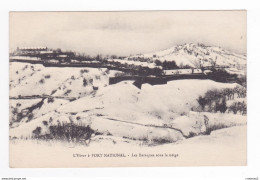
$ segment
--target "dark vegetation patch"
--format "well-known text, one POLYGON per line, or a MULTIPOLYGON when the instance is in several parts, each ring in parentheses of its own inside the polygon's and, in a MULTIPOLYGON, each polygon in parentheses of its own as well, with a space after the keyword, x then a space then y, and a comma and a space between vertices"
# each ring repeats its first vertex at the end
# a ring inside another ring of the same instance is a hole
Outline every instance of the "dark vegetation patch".
POLYGON ((109 132, 108 131, 107 136, 111 136, 113 135, 109 132))
POLYGON ((70 94, 72 90, 68 89, 64 94, 66 96, 68 96, 69 92, 70 94))
POLYGON ((47 100, 48 103, 53 103, 54 102, 54 98, 53 97, 49 97, 47 100))
POLYGON ((51 93, 51 95, 55 94, 57 91, 58 90, 53 90, 51 93))
POLYGON ((57 125, 50 125, 49 128, 49 134, 41 134, 41 129, 42 128, 38 127, 34 130, 33 129, 33 134, 34 134, 33 138, 47 140, 57 140, 69 142, 78 142, 85 141, 91 138, 91 135, 95 132, 89 126, 85 126, 72 123, 60 123, 57 125))
POLYGON ((19 110, 19 107, 22 105, 19 103, 17 103, 16 107, 12 108, 11 112, 12 114, 11 123, 12 121, 11 125, 14 122, 20 122, 22 119, 27 117, 26 123, 27 122, 28 122, 32 120, 34 116, 33 111, 38 108, 40 109, 44 103, 44 99, 45 99, 44 97, 41 101, 35 104, 34 104, 31 106, 21 110, 19 110))
POLYGON ((247 106, 245 102, 244 101, 242 102, 234 102, 229 108, 229 112, 234 112, 232 113, 237 114, 237 112, 240 112, 242 115, 247 114, 247 106))
POLYGON ((214 131, 220 129, 226 128, 230 127, 224 124, 220 124, 222 123, 218 124, 215 124, 207 127, 205 132, 203 133, 206 135, 210 135, 212 131, 214 131))
POLYGON ((227 107, 227 101, 230 100, 234 100, 234 97, 237 96, 237 98, 245 98, 246 96, 246 89, 247 88, 238 86, 234 88, 227 88, 223 90, 213 90, 207 91, 205 95, 198 98, 197 101, 199 104, 202 111, 211 112, 218 112, 225 113, 228 109, 228 112, 233 112, 235 115, 238 111, 243 115, 247 113, 246 108, 247 110, 247 106, 245 102, 234 102, 231 106, 227 107))
POLYGON ((90 71, 86 69, 84 69, 80 70, 81 75, 82 74, 87 73, 90 71))
POLYGON ((188 134, 187 138, 195 137, 197 134, 193 132, 189 132, 189 136, 188 134))
POLYGON ((42 78, 39 82, 40 84, 44 84, 45 82, 44 78, 43 80, 42 78))
POLYGON ((103 135, 103 133, 99 132, 95 132, 95 135, 103 135))
POLYGON ((92 86, 94 91, 98 90, 98 87, 94 86, 92 86))
POLYGON ((44 78, 46 79, 48 79, 52 76, 48 75, 45 75, 44 78))
POLYGON ((83 85, 85 88, 88 84, 88 82, 86 78, 84 78, 83 81, 83 85))
POLYGON ((36 129, 32 131, 33 135, 33 138, 39 138, 41 133, 42 128, 40 127, 36 127, 36 129))
POLYGON ((43 125, 48 126, 48 122, 46 121, 42 121, 43 125))
POLYGON ((163 144, 172 143, 172 141, 167 138, 158 138, 160 137, 156 138, 152 140, 154 145, 159 145, 163 144))
POLYGON ((28 68, 28 65, 25 65, 23 69, 22 68, 23 71, 28 68))

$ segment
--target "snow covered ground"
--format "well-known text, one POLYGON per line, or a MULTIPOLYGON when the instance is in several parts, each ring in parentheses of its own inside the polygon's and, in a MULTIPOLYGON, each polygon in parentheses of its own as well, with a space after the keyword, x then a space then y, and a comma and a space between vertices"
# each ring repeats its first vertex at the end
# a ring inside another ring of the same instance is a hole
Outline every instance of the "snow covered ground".
MULTIPOLYGON (((79 124, 89 125, 94 130, 104 134, 111 134, 116 137, 126 137, 130 139, 154 141, 159 139, 163 139, 170 142, 174 142, 182 139, 191 133, 198 134, 206 130, 203 126, 204 114, 209 118, 209 123, 219 123, 231 126, 246 124, 246 116, 225 114, 198 113, 191 110, 198 105, 197 98, 204 95, 208 90, 230 88, 234 88, 237 84, 230 84, 220 83, 209 80, 181 80, 171 81, 164 85, 159 85, 153 86, 148 84, 144 84, 141 90, 132 85, 133 81, 125 81, 112 85, 108 85, 108 76, 116 72, 111 71, 109 72, 104 69, 86 68, 57 68, 51 67, 45 68, 40 65, 32 65, 21 63, 11 63, 10 68, 12 75, 10 81, 10 96, 49 95, 63 97, 74 97, 77 99, 71 102, 66 99, 44 99, 41 107, 34 110, 32 119, 25 117, 18 122, 14 122, 11 127, 10 132, 10 137, 31 137, 33 132, 38 126, 43 129, 42 133, 48 133, 48 127, 42 123, 51 119, 53 124, 57 124, 57 122, 73 122, 79 124), (44 79, 43 84, 38 81, 44 79), (22 76, 22 80, 16 80, 22 76), (93 87, 99 87, 95 91, 93 87), (28 90, 33 88, 33 92, 28 90)), ((43 99, 21 100, 15 100, 10 100, 10 109, 20 111, 31 106, 43 99)))
MULTIPOLYGON (((101 148, 115 152, 134 152, 138 153, 153 152, 178 153, 182 158, 176 158, 176 165, 188 165, 192 162, 202 165, 220 165, 230 164, 225 158, 232 159, 231 164, 246 164, 246 128, 247 120, 245 115, 229 113, 219 113, 201 112, 197 99, 210 90, 218 90, 237 87, 237 83, 221 83, 210 80, 180 80, 170 81, 166 84, 153 86, 149 84, 142 84, 142 90, 133 85, 133 81, 124 81, 108 86, 109 77, 114 76, 117 71, 108 70, 104 68, 67 68, 47 67, 25 63, 11 62, 10 67, 10 96, 17 99, 10 99, 10 143, 11 163, 18 167, 29 167, 31 162, 34 167, 52 166, 67 167, 71 166, 78 167, 85 167, 89 164, 83 163, 84 159, 77 161, 73 158, 73 153, 89 153, 101 148), (50 133, 49 127, 60 123, 71 123, 83 126, 88 126, 95 131, 89 140, 83 145, 66 142, 61 142, 57 140, 47 141, 31 139, 34 130, 39 127, 41 128, 40 136, 50 133), (209 135, 205 135, 207 128, 217 127, 209 135), (43 164, 31 159, 49 159, 43 164), (17 113, 25 113, 24 117, 17 119, 17 113), (23 99, 21 97, 34 96, 30 99, 23 99), (26 115, 28 108, 33 110, 26 115), (51 157, 57 156, 54 163, 51 157), (203 159, 204 155, 210 159, 203 159), (239 155, 243 158, 236 159, 239 155), (204 124, 206 118, 208 123, 204 124), (32 108, 39 103, 40 105, 32 108)), ((94 162, 91 166, 106 166, 103 158, 94 162)), ((228 106, 237 101, 246 101, 246 98, 237 99, 227 101, 228 106)), ((162 165, 172 165, 172 161, 165 159, 165 161, 159 160, 162 165)), ((143 159, 148 167, 150 162, 158 159, 143 159)), ((135 161, 130 158, 128 166, 135 161)))
POLYGON ((14 140, 10 141, 10 167, 26 167, 30 168, 43 167, 108 167, 115 166, 119 167, 126 166, 153 166, 155 162, 157 166, 202 166, 245 165, 247 164, 246 131, 246 126, 235 126, 237 127, 226 128, 212 132, 210 136, 199 136, 173 143, 157 146, 147 146, 142 144, 142 142, 122 138, 118 138, 111 136, 105 136, 93 138, 92 142, 87 146, 79 145, 75 145, 67 143, 55 142, 49 142, 33 140, 14 140), (92 157, 93 154, 111 154, 121 153, 127 156, 122 158, 92 157), (168 157, 157 158, 156 155, 164 155, 168 153, 168 157), (137 159, 131 155, 136 154, 139 161, 135 160, 137 159))

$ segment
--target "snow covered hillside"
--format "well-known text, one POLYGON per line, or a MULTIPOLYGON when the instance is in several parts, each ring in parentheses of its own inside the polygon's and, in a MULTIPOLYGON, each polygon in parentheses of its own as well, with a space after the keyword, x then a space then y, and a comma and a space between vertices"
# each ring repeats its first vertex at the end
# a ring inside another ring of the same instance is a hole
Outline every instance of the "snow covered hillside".
MULTIPOLYGON (((10 138, 30 138, 34 136, 36 132, 40 135, 44 136, 50 133, 50 127, 56 126, 62 123, 71 123, 81 126, 89 127, 95 132, 91 137, 90 143, 103 141, 109 141, 113 142, 126 140, 132 143, 151 145, 169 143, 178 141, 205 133, 209 127, 224 128, 246 124, 246 116, 239 114, 201 112, 197 99, 210 90, 234 89, 238 84, 219 83, 211 80, 181 80, 171 81, 164 85, 154 85, 144 84, 141 90, 133 85, 133 81, 125 81, 112 85, 108 85, 108 80, 109 76, 113 76, 117 71, 110 71, 106 69, 88 68, 67 68, 45 67, 41 65, 34 65, 23 63, 12 62, 10 65, 10 97, 14 98, 10 100, 10 138), (204 123, 207 118, 207 124, 204 123)), ((227 102, 227 104, 231 104, 237 100, 236 98, 227 102)))
POLYGON ((216 62, 216 65, 233 67, 240 68, 245 68, 246 64, 246 56, 244 55, 237 54, 224 49, 220 47, 216 47, 206 46, 202 44, 197 44, 189 43, 191 44, 178 45, 161 51, 144 54, 137 55, 133 56, 130 56, 129 59, 138 58, 149 58, 153 60, 153 61, 158 60, 162 62, 166 60, 167 61, 175 61, 178 66, 183 66, 188 65, 192 67, 197 67, 199 63, 200 64, 204 66, 208 66, 212 65, 212 63, 216 62))
POLYGON ((23 96, 44 95, 60 96, 77 97, 81 97, 93 92, 93 88, 102 88, 108 85, 108 79, 110 75, 112 76, 117 71, 109 71, 105 69, 89 68, 73 68, 63 67, 65 68, 49 67, 47 68, 42 65, 34 65, 27 63, 12 62, 10 65, 10 96, 13 97, 23 96))

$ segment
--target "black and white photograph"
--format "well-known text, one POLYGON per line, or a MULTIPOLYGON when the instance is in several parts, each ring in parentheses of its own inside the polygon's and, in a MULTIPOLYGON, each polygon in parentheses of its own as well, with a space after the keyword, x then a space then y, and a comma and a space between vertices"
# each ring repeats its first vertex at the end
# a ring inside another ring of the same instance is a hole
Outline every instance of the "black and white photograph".
POLYGON ((9 13, 9 157, 11 168, 53 168, 117 167, 184 166, 247 166, 247 10, 212 11, 152 11, 70 12, 19 12, 13 11, 9 13))

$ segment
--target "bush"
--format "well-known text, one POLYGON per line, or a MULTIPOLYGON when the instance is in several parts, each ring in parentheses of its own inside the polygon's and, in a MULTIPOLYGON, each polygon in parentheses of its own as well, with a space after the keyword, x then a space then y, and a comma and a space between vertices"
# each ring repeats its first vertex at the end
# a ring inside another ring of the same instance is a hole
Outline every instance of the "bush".
MULTIPOLYGON (((48 104, 49 103, 53 103, 54 102, 54 98, 50 97, 47 99, 48 104)), ((52 92, 52 94, 53 94, 53 93, 52 92)))
POLYGON ((23 71, 28 68, 28 65, 25 65, 23 69, 22 68, 23 71))
POLYGON ((89 79, 89 83, 92 84, 93 84, 93 79, 89 79))
POLYGON ((42 128, 40 127, 36 127, 36 129, 32 131, 33 135, 34 138, 38 138, 41 133, 42 128))
POLYGON ((42 78, 39 82, 39 83, 44 84, 45 80, 43 79, 42 78))
POLYGON ((48 79, 52 76, 49 75, 44 76, 45 79, 48 79))
POLYGON ((240 112, 242 115, 247 114, 247 106, 245 102, 244 101, 242 102, 235 102, 228 108, 229 110, 227 111, 232 112, 235 114, 237 114, 237 112, 240 112))
POLYGON ((83 81, 83 85, 85 88, 88 84, 87 79, 84 78, 83 81))
POLYGON ((94 132, 89 126, 85 127, 87 126, 78 125, 73 123, 62 123, 64 124, 53 125, 49 127, 50 133, 49 135, 46 135, 52 139, 54 139, 66 141, 71 142, 69 141, 78 142, 84 140, 88 140, 94 132))
POLYGON ((189 138, 196 136, 196 133, 192 132, 189 132, 189 135, 186 137, 189 138))
POLYGON ((46 121, 42 121, 43 125, 48 126, 48 122, 46 121))
POLYGON ((163 144, 170 143, 173 141, 167 138, 160 138, 158 137, 154 139, 151 141, 155 144, 159 145, 163 144))
POLYGON ((51 95, 55 94, 57 91, 58 90, 53 90, 51 93, 51 95))
POLYGON ((216 103, 216 112, 219 111, 222 113, 225 113, 227 109, 226 102, 226 101, 224 98, 223 101, 220 103, 216 103))
POLYGON ((84 69, 80 70, 81 75, 82 74, 87 73, 90 71, 86 69, 84 69))
MULTIPOLYGON (((64 94, 66 96, 68 96, 69 92, 70 94, 72 90, 68 89, 64 94)), ((83 85, 84 85, 84 84, 83 83, 83 85)))
POLYGON ((208 103, 206 99, 207 98, 201 97, 203 96, 199 96, 199 98, 197 100, 199 104, 202 108, 202 110, 204 110, 207 103, 208 103))
POLYGON ((29 112, 28 117, 27 123, 28 122, 33 119, 34 116, 31 112, 30 114, 29 112))

